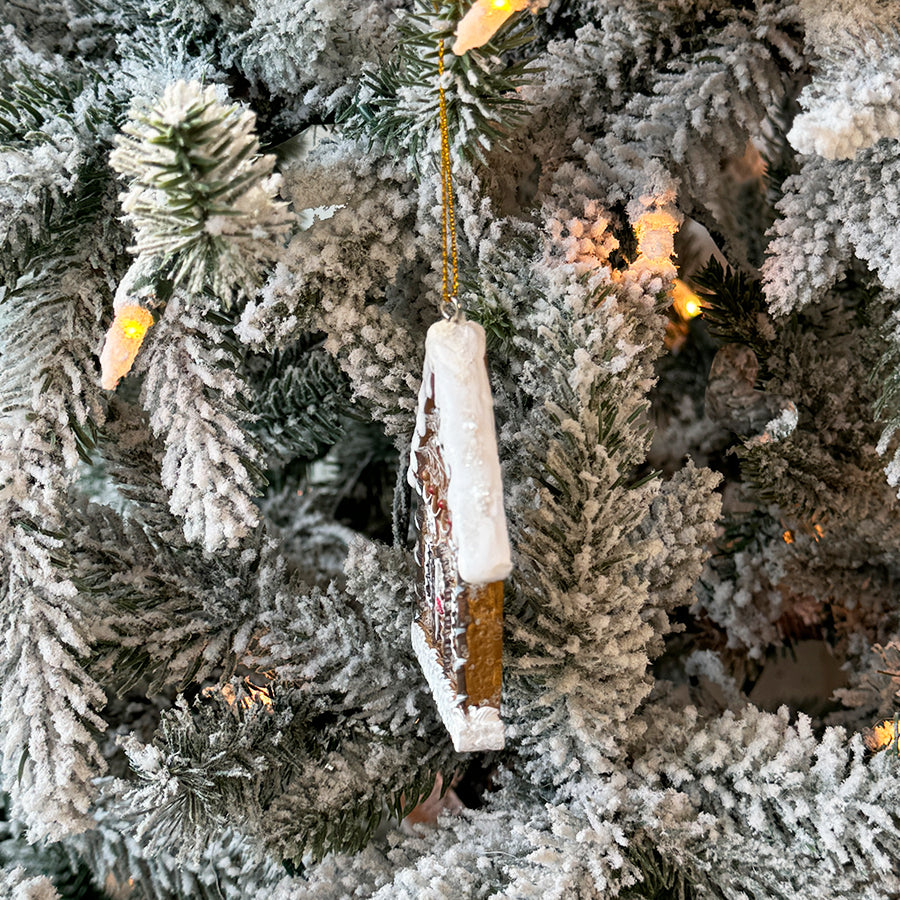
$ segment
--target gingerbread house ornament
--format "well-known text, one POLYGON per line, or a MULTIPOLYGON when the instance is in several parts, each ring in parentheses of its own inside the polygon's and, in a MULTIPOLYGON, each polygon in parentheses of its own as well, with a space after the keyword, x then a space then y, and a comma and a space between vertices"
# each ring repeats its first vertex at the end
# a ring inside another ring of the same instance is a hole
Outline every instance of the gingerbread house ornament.
POLYGON ((424 369, 408 473, 409 482, 419 495, 419 539, 417 553, 420 569, 417 616, 412 626, 412 644, 457 752, 502 749, 505 731, 500 716, 503 580, 511 570, 511 557, 505 515, 491 394, 486 365, 484 329, 460 315, 432 324, 426 338, 424 369))

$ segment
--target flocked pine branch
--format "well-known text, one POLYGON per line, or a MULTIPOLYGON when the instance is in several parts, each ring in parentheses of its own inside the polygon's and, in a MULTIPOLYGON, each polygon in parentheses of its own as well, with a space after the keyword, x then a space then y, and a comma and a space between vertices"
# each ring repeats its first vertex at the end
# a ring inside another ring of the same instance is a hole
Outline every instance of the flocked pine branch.
POLYGON ((662 649, 660 634, 668 632, 667 610, 692 600, 692 586, 705 555, 696 548, 695 537, 710 537, 719 502, 710 493, 717 480, 712 473, 688 468, 662 491, 658 480, 636 475, 649 446, 646 395, 653 383, 652 363, 662 348, 663 320, 656 307, 666 298, 669 274, 659 275, 650 261, 621 273, 602 265, 586 273, 551 259, 531 262, 522 281, 540 294, 531 303, 527 331, 515 338, 522 368, 515 375, 525 413, 508 432, 506 453, 514 455, 533 486, 508 507, 518 557, 508 637, 514 649, 508 664, 508 685, 520 746, 537 778, 549 777, 543 765, 549 755, 563 768, 605 770, 604 754, 614 754, 629 717, 650 691, 649 660, 662 649), (676 538, 660 538, 673 518, 680 519, 676 538), (577 533, 577 553, 567 543, 577 533))
MULTIPOLYGON (((814 888, 834 897, 886 898, 900 889, 893 863, 900 842, 900 823, 896 811, 896 754, 886 750, 870 758, 859 735, 848 737, 842 729, 827 729, 820 737, 814 733, 810 719, 802 713, 794 722, 786 706, 773 714, 749 707, 708 722, 675 750, 661 753, 665 715, 653 726, 647 751, 637 769, 645 785, 637 792, 647 800, 648 825, 662 850, 675 850, 680 858, 708 874, 721 895, 731 900, 751 896, 791 899, 814 888)), ((696 721, 696 710, 689 708, 682 715, 696 721)))
POLYGON ((253 372, 247 374, 256 389, 253 428, 265 450, 271 468, 277 468, 298 459, 310 461, 322 456, 342 435, 346 416, 357 414, 351 407, 351 397, 347 381, 334 358, 320 347, 307 340, 292 345, 264 365, 262 357, 250 363, 253 372))
POLYGON ((896 19, 883 4, 862 1, 844 9, 839 3, 807 2, 801 6, 807 26, 807 39, 814 52, 814 77, 798 96, 803 112, 795 117, 788 138, 800 154, 816 154, 826 159, 852 159, 858 151, 870 147, 883 138, 894 139, 900 125, 900 92, 891 74, 896 68, 899 33, 896 19))
POLYGON ((121 692, 143 683, 151 693, 175 687, 180 690, 209 677, 227 676, 248 653, 248 647, 267 629, 260 619, 271 604, 289 597, 292 605, 305 591, 302 580, 286 565, 285 545, 266 530, 257 529, 236 547, 212 554, 185 539, 181 521, 172 513, 161 471, 166 452, 163 440, 155 438, 138 410, 116 400, 100 446, 110 478, 127 501, 124 520, 95 514, 84 520, 75 546, 86 588, 98 592, 105 571, 115 570, 116 589, 104 591, 114 602, 97 639, 96 672, 121 692), (116 532, 127 535, 126 545, 113 553, 106 548, 116 532), (146 565, 147 558, 155 560, 152 569, 146 565))
POLYGON ((122 195, 123 206, 136 230, 134 253, 156 260, 173 283, 196 295, 206 286, 227 305, 235 293, 253 293, 265 262, 275 259, 294 221, 284 202, 276 200, 281 178, 273 173, 275 157, 261 154, 254 130, 255 116, 248 110, 221 102, 216 87, 203 88, 198 82, 179 82, 169 86, 152 110, 135 113, 109 160, 114 168, 131 179, 128 191, 122 195))
MULTIPOLYGON (((257 298, 247 303, 235 332, 242 341, 254 348, 283 348, 312 331, 325 333, 325 349, 334 354, 350 381, 355 399, 362 399, 391 435, 408 435, 420 375, 408 362, 421 356, 421 341, 416 337, 421 312, 405 298, 418 305, 422 275, 417 269, 423 248, 416 242, 416 196, 411 179, 397 163, 387 159, 373 172, 358 142, 323 142, 287 176, 287 186, 296 207, 302 203, 316 208, 338 206, 292 237, 285 250, 282 261, 257 298), (395 299, 396 314, 384 302, 389 297, 395 299), (359 208, 353 198, 365 194, 366 202, 359 208)), ((435 259, 440 253, 434 243, 435 259)))
MULTIPOLYGON (((178 853, 179 847, 170 845, 155 852, 135 838, 133 826, 127 823, 129 810, 117 799, 107 778, 95 811, 96 828, 68 840, 63 849, 74 862, 93 875, 93 884, 101 886, 111 898, 127 894, 149 900, 264 900, 265 894, 271 894, 273 885, 286 878, 284 870, 274 859, 255 856, 242 833, 220 829, 198 858, 186 858, 178 853)), ((89 894, 85 900, 93 900, 96 894, 89 894)))
POLYGON ((780 217, 771 230, 763 272, 766 294, 772 313, 784 315, 818 301, 852 269, 854 256, 876 274, 882 286, 891 292, 900 288, 900 252, 885 224, 885 213, 893 204, 893 186, 900 170, 900 157, 896 141, 883 141, 857 153, 852 160, 826 160, 816 156, 804 157, 799 172, 784 183, 784 196, 777 205, 780 217))
POLYGON ((104 157, 121 104, 104 80, 102 73, 94 72, 90 80, 77 70, 30 54, 8 33, 0 43, 7 60, 0 67, 0 157, 3 163, 0 178, 0 278, 11 289, 21 275, 73 248, 100 211, 107 196, 110 178, 104 157))
POLYGON ((274 700, 264 702, 251 689, 245 713, 238 704, 224 717, 225 702, 219 693, 165 714, 164 726, 151 747, 129 738, 125 748, 142 781, 129 790, 126 800, 143 819, 142 829, 154 846, 202 847, 225 824, 232 824, 280 859, 319 858, 333 849, 362 849, 385 817, 408 811, 433 785, 435 774, 456 759, 448 740, 439 738, 440 726, 412 659, 398 662, 398 648, 406 645, 411 612, 409 558, 405 552, 360 543, 349 556, 347 589, 307 590, 301 582, 276 569, 260 580, 259 643, 243 659, 266 671, 274 700))
POLYGON ((533 79, 536 71, 520 53, 533 37, 530 15, 514 16, 486 45, 457 57, 448 49, 456 24, 470 4, 460 0, 416 0, 414 12, 405 14, 398 27, 399 40, 388 63, 380 69, 366 70, 357 93, 342 119, 349 136, 365 136, 390 152, 408 151, 411 165, 417 166, 427 148, 434 147, 438 128, 438 45, 441 40, 448 44, 444 59, 448 128, 451 143, 460 154, 481 159, 494 145, 502 145, 505 138, 526 115, 526 107, 515 92, 533 79))
POLYGON ((184 300, 180 294, 174 294, 154 334, 151 346, 140 362, 146 374, 142 393, 154 433, 163 437, 166 449, 162 464, 162 482, 170 492, 170 509, 183 520, 185 536, 212 551, 223 546, 233 547, 257 525, 259 518, 253 499, 263 481, 260 447, 245 429, 250 419, 248 388, 235 369, 235 348, 228 346, 227 334, 208 312, 205 317, 182 308, 184 300))
POLYGON ((4 867, 0 872, 0 889, 12 900, 60 900, 60 895, 49 879, 42 875, 33 875, 21 867, 8 869, 4 867))
POLYGON ((94 791, 92 780, 106 768, 96 740, 106 726, 99 714, 107 701, 102 687, 88 671, 93 639, 90 615, 77 584, 77 570, 67 545, 66 497, 79 460, 92 448, 94 426, 102 423, 102 406, 93 376, 91 354, 105 289, 87 260, 99 235, 90 231, 82 241, 80 252, 5 296, 0 312, 4 324, 2 354, 7 365, 0 422, 0 484, 3 504, 0 552, 3 562, 0 609, 7 635, 0 657, 4 682, 0 702, 4 787, 34 836, 57 836, 90 827, 89 807, 94 791), (20 356, 10 355, 11 347, 20 347, 20 356))
MULTIPOLYGON (((357 79, 347 77, 348 72, 358 72, 364 67, 378 66, 388 54, 396 39, 392 25, 396 5, 382 0, 346 0, 340 4, 324 3, 307 0, 230 5, 225 15, 234 25, 227 29, 218 29, 222 44, 222 55, 227 66, 236 63, 253 86, 274 98, 283 98, 287 101, 282 116, 293 124, 302 124, 320 117, 329 118, 352 97, 357 85, 357 79)), ((216 22, 224 13, 212 5, 204 14, 216 22)))

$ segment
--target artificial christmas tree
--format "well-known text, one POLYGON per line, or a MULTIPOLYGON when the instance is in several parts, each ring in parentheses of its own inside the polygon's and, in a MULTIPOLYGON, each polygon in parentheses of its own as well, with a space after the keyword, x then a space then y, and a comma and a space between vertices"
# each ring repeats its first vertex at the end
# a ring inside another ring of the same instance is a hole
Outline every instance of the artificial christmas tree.
POLYGON ((3 783, 0 889, 9 898, 596 898, 900 898, 896 715, 900 684, 900 505, 896 225, 898 4, 767 0, 554 0, 515 5, 483 44, 454 47, 469 0, 3 0, 0 104, 0 503, 0 743, 3 783), (407 481, 427 329, 448 297, 440 266, 448 235, 442 159, 453 163, 460 304, 484 333, 513 569, 503 587, 502 750, 456 753, 409 641, 417 610, 416 501, 407 481), (440 84, 446 99, 447 148, 441 154, 440 84), (448 792, 404 819, 439 783, 448 792))

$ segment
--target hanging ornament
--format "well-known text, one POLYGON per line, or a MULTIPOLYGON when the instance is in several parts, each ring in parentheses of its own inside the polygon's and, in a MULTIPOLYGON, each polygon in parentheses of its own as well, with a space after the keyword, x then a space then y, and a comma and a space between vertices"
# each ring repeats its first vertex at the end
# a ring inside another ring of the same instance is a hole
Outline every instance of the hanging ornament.
MULTIPOLYGON (((419 541, 416 555, 421 566, 418 594, 418 614, 412 626, 412 644, 434 696, 440 715, 458 752, 498 749, 504 747, 504 729, 500 714, 502 667, 502 580, 511 572, 511 558, 503 502, 503 493, 485 351, 485 333, 479 324, 467 321, 457 301, 458 272, 445 95, 439 87, 441 134, 443 269, 443 319, 430 327, 426 338, 425 361, 408 474, 409 482, 419 495, 419 541), (448 257, 452 264, 452 290, 448 270, 448 257)), ((443 73, 443 42, 439 51, 439 71, 443 73)))
POLYGON ((432 325, 426 339, 426 355, 408 478, 420 498, 418 560, 421 566, 418 616, 412 627, 413 645, 457 752, 503 748, 504 727, 499 715, 502 671, 502 580, 512 571, 490 390, 485 359, 485 331, 461 315, 432 325))
POLYGON ((451 51, 459 57, 469 50, 479 47, 488 42, 511 16, 529 6, 529 0, 477 0, 457 24, 456 39, 451 51))

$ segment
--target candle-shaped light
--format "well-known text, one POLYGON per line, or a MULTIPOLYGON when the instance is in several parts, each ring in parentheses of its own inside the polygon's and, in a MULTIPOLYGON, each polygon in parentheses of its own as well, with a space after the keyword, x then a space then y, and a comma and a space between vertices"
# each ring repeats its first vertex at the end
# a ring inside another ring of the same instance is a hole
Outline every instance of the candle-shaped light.
POLYGON ((638 244, 638 252, 649 260, 655 262, 661 262, 669 260, 674 252, 674 235, 678 228, 679 223, 676 218, 663 209, 656 209, 647 212, 640 216, 634 226, 638 244))
POLYGON ((457 25, 456 40, 452 48, 453 53, 459 56, 470 50, 481 46, 488 42, 500 28, 513 14, 526 8, 530 0, 477 0, 457 25))
POLYGON ((148 310, 136 305, 123 305, 117 309, 113 322, 108 331, 100 358, 101 368, 101 386, 107 390, 114 390, 121 378, 129 372, 140 348, 148 329, 153 325, 153 316, 148 310))

